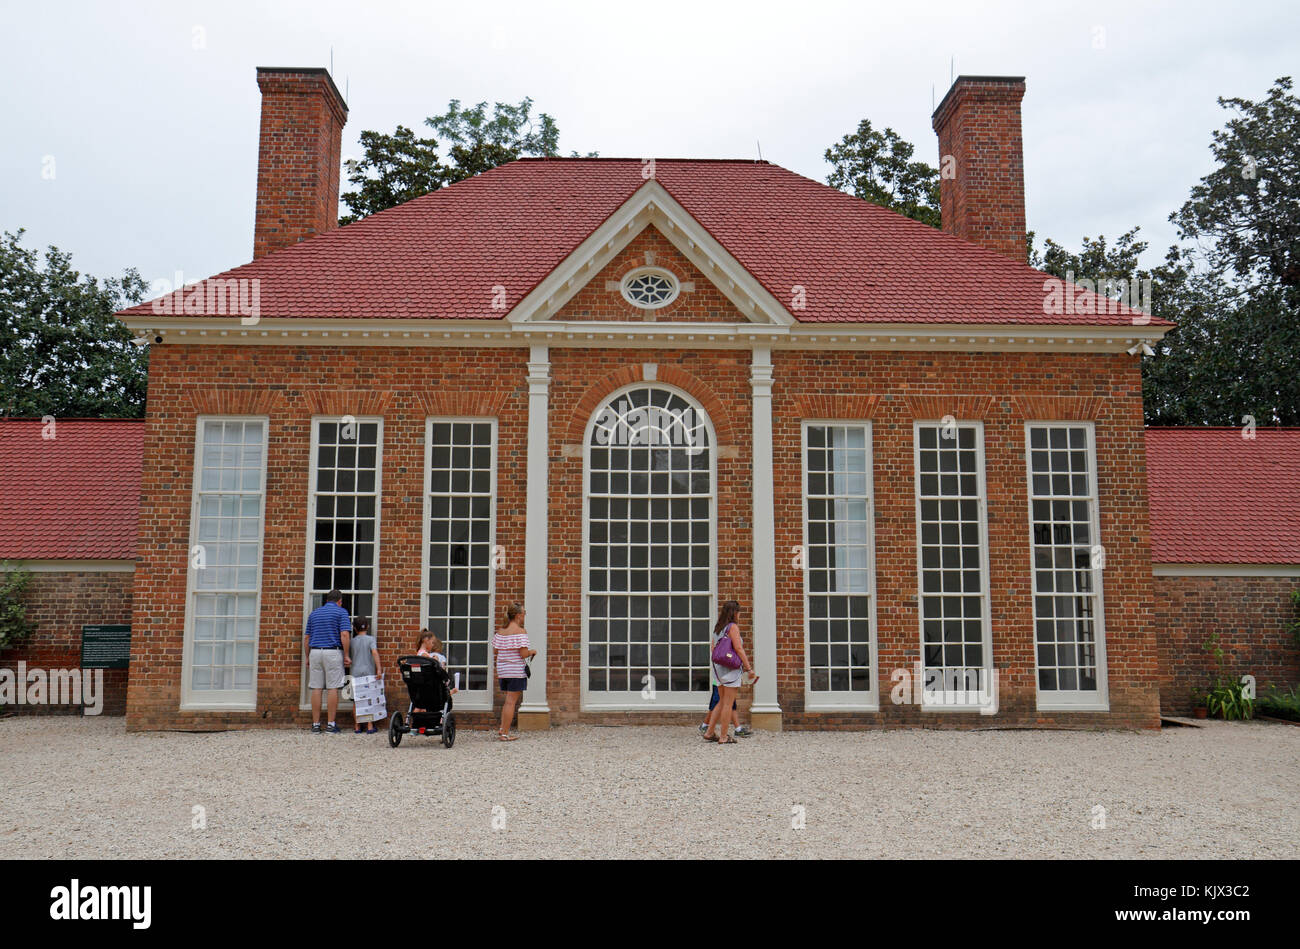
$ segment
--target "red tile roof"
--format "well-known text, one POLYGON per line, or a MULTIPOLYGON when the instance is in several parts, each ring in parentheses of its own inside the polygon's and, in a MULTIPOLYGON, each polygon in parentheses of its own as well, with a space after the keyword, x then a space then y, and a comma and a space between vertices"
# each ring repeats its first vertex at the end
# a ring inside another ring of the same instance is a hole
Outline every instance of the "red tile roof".
POLYGON ((55 423, 54 438, 44 439, 42 421, 3 419, 0 423, 0 559, 25 560, 62 559, 135 559, 138 506, 141 477, 144 425, 142 421, 61 419, 55 423))
POLYGON ((1146 437, 1152 556, 1154 563, 1300 564, 1300 428, 1256 429, 1253 439, 1244 438, 1241 428, 1170 428, 1147 428, 1146 437))
MULTIPOLYGON (((504 286, 512 307, 644 184, 642 161, 635 159, 521 159, 217 275, 222 280, 259 278, 260 314, 265 317, 502 319, 507 311, 492 308, 495 286, 504 286)), ((656 160, 655 179, 779 301, 788 302, 796 285, 806 288, 807 307, 793 313, 801 322, 1010 323, 1129 326, 1135 313, 1044 315, 1044 274, 1001 255, 764 161, 656 160)), ((153 313, 148 302, 124 311, 132 316, 153 313)))

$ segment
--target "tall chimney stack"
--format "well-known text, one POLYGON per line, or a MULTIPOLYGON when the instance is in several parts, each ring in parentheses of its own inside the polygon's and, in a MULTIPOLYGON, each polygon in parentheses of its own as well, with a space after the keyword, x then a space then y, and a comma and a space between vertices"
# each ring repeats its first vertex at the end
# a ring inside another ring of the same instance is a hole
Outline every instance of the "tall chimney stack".
POLYGON ((1027 260, 1023 159, 1020 103, 1025 91, 1024 77, 959 76, 931 117, 939 142, 942 229, 1021 262, 1027 260))
POLYGON ((262 97, 253 259, 337 227, 342 129, 347 117, 347 105, 325 68, 258 67, 257 80, 262 97))

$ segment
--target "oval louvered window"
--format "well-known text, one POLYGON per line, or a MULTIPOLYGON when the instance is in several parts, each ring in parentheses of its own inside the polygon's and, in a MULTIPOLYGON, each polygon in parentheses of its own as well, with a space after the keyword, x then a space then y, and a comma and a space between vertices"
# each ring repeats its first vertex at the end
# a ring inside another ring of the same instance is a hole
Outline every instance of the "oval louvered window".
POLYGON ((625 276, 621 285, 621 293, 628 302, 635 306, 646 309, 657 309, 669 304, 678 296, 679 286, 673 275, 661 270, 644 268, 632 272, 625 276))

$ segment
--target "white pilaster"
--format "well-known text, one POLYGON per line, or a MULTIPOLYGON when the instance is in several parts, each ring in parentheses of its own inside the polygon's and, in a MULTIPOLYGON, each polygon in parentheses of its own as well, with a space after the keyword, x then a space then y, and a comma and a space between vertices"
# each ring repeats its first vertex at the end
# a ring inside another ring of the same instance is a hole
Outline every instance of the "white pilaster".
POLYGON ((753 417, 752 421, 753 577, 754 587, 749 626, 752 632, 754 670, 760 677, 755 686, 751 714, 755 727, 779 729, 781 713, 777 694, 775 568, 772 396, 773 373, 770 347, 755 347, 752 354, 751 375, 753 417))
POLYGON ((549 352, 546 346, 535 345, 530 348, 528 367, 529 400, 526 479, 526 519, 524 593, 525 622, 531 644, 538 654, 532 661, 532 674, 519 709, 520 727, 547 727, 549 723, 546 665, 547 649, 548 549, 548 440, 549 352))

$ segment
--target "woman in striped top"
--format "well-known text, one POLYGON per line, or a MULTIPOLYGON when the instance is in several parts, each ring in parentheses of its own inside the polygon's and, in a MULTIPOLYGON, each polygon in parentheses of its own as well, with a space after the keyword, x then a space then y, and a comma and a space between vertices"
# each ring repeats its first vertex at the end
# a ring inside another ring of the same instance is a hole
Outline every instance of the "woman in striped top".
POLYGON ((498 738, 502 741, 514 741, 518 738, 509 734, 510 725, 527 683, 525 660, 537 654, 532 648, 523 625, 525 611, 519 603, 512 603, 507 611, 507 625, 493 636, 492 644, 495 655, 496 673, 505 696, 498 738))

